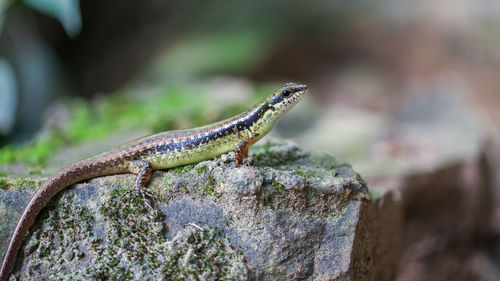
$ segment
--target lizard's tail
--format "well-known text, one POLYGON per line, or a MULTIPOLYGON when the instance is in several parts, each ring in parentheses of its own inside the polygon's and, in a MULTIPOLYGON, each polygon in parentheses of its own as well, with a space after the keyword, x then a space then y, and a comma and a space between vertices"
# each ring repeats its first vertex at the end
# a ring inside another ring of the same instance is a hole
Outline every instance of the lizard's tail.
POLYGON ((0 273, 0 281, 7 281, 14 264, 18 252, 30 228, 34 222, 36 217, 49 200, 56 194, 63 189, 75 183, 91 178, 104 175, 110 172, 105 163, 101 163, 90 165, 81 165, 86 161, 82 161, 66 168, 51 176, 37 191, 31 198, 21 216, 12 235, 9 245, 5 253, 0 273))

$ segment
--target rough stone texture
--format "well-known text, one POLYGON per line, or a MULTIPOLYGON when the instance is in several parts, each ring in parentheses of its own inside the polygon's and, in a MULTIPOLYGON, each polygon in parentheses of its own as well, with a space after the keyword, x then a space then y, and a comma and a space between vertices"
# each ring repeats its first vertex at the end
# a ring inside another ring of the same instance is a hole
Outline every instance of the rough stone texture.
MULTIPOLYGON (((350 166, 326 155, 311 155, 302 151, 293 143, 267 144, 255 148, 251 153, 251 166, 235 167, 232 152, 214 160, 154 173, 150 185, 155 196, 149 200, 150 208, 131 191, 135 180, 134 175, 119 175, 103 177, 78 184, 62 192, 43 210, 25 242, 17 262, 13 279, 34 280, 45 278, 68 280, 78 279, 183 280, 216 280, 220 279, 241 280, 388 280, 394 276, 399 257, 401 224, 402 219, 400 205, 391 192, 371 201, 363 179, 350 166)), ((17 218, 34 190, 13 188, 0 191, 0 212, 4 213, 0 235, 2 254, 17 218)))

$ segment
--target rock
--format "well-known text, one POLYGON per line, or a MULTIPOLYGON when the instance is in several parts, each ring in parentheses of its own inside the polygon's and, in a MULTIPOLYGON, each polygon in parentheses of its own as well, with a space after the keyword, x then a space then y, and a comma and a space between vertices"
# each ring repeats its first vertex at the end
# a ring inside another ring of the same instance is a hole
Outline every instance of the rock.
MULTIPOLYGON (((215 159, 166 171, 154 171, 150 186, 155 196, 149 200, 150 208, 133 192, 126 192, 134 186, 135 175, 117 175, 98 178, 75 185, 58 194, 42 212, 27 238, 17 260, 13 275, 20 279, 72 279, 191 280, 387 280, 394 276, 398 263, 401 226, 401 209, 392 192, 371 200, 363 180, 349 165, 323 154, 311 155, 299 149, 296 144, 285 142, 251 147, 251 166, 235 167, 233 152, 215 159)), ((19 215, 34 189, 21 191, 11 188, 0 192, 0 211, 6 214, 7 222, 2 223, 0 249, 5 249, 10 234, 19 215)))
POLYGON ((400 194, 404 212, 403 250, 396 280, 401 281, 426 280, 498 280, 499 273, 494 273, 486 266, 487 262, 478 263, 479 257, 485 261, 490 256, 490 263, 495 264, 491 254, 494 233, 490 224, 492 218, 494 203, 493 167, 487 157, 492 154, 484 145, 489 139, 480 130, 481 124, 477 123, 479 116, 473 111, 474 105, 471 100, 461 96, 460 88, 444 82, 438 87, 431 87, 418 95, 412 96, 405 107, 399 109, 399 115, 390 123, 392 128, 371 147, 373 161, 362 159, 366 168, 359 167, 371 188, 393 189, 400 194))
POLYGON ((405 229, 403 235, 403 251, 397 280, 461 280, 498 280, 486 276, 495 276, 486 272, 486 263, 477 264, 477 255, 488 256, 488 244, 490 228, 489 223, 491 216, 492 204, 491 191, 491 172, 483 154, 474 158, 438 169, 434 171, 400 178, 399 187, 402 191, 405 216, 405 229), (422 268, 416 272, 411 268, 422 268))

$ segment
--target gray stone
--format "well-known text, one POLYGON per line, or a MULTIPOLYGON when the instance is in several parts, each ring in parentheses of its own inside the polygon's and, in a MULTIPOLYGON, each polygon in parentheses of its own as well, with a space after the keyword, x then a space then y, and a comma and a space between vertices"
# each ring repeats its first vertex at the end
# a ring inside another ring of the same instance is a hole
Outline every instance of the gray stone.
MULTIPOLYGON (((41 213, 27 238, 18 258, 14 272, 15 277, 24 280, 50 279, 63 280, 83 279, 180 280, 317 280, 387 280, 394 276, 399 256, 401 213, 398 203, 390 193, 372 200, 362 179, 349 165, 323 154, 311 155, 299 149, 296 144, 289 142, 254 146, 251 151, 251 166, 234 167, 234 153, 226 154, 214 160, 169 170, 154 172, 150 185, 156 197, 149 199, 151 208, 132 192, 135 175, 117 175, 98 178, 68 188, 56 196, 41 213)), ((13 188, 0 191, 0 210, 7 219, 0 230, 2 254, 8 242, 8 238, 33 189, 21 192, 13 188)))

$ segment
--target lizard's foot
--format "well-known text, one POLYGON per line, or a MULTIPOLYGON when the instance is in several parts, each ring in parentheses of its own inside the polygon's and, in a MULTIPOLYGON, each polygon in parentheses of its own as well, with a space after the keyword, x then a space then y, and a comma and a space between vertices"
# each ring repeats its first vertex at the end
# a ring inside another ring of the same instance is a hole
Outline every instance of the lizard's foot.
POLYGON ((135 193, 136 196, 134 197, 139 197, 139 196, 144 199, 150 199, 154 198, 154 195, 152 190, 150 189, 139 187, 139 189, 136 185, 136 187, 128 190, 123 194, 122 195, 123 198, 125 195, 129 195, 133 193, 135 193))
POLYGON ((143 202, 149 209, 153 209, 150 203, 149 202, 153 197, 152 191, 151 190, 144 187, 137 187, 137 185, 135 189, 136 193, 136 197, 141 196, 143 202))
POLYGON ((252 158, 250 157, 248 158, 244 158, 242 161, 242 165, 245 166, 251 166, 252 158))
POLYGON ((149 202, 154 198, 153 194, 151 190, 146 188, 139 188, 135 187, 126 191, 126 192, 121 195, 122 198, 129 197, 129 196, 135 199, 139 197, 141 198, 143 203, 149 208, 152 209, 152 207, 150 203, 149 202))

